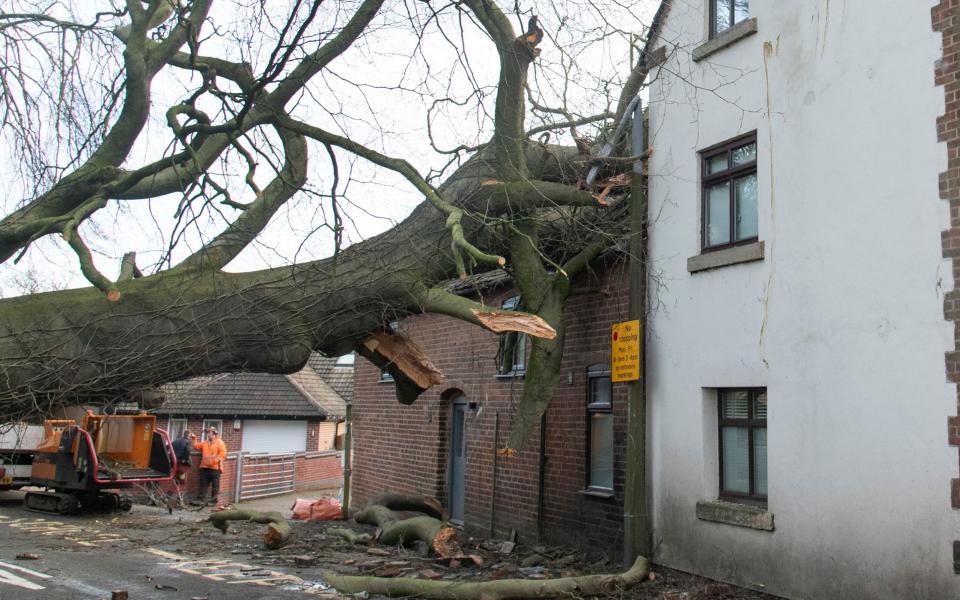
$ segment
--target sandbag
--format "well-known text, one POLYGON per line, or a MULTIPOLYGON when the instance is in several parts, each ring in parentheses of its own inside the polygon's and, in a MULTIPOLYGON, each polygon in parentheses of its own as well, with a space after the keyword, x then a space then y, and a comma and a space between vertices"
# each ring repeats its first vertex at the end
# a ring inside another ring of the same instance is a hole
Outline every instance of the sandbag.
POLYGON ((314 520, 340 520, 342 517, 342 508, 340 503, 334 498, 321 498, 317 500, 303 499, 298 498, 292 507, 293 513, 293 519, 313 521, 314 520))

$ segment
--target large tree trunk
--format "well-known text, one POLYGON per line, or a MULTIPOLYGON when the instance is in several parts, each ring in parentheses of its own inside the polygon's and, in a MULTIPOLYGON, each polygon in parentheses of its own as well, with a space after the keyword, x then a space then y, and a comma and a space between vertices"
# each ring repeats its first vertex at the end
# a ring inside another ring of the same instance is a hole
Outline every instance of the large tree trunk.
MULTIPOLYGON (((99 290, 92 288, 44 293, 0 301, 0 403, 6 415, 26 415, 33 411, 44 413, 61 403, 108 401, 138 390, 194 376, 241 370, 281 373, 296 372, 314 349, 333 355, 348 352, 385 323, 422 310, 416 298, 429 285, 453 277, 456 271, 449 252, 449 235, 443 214, 425 202, 400 224, 385 233, 348 248, 335 258, 258 272, 232 273, 210 270, 177 270, 119 283, 121 300, 110 303, 99 290)), ((468 162, 440 188, 445 197, 461 205, 493 171, 482 155, 468 162)), ((506 242, 484 230, 478 221, 465 217, 464 232, 490 251, 503 249, 506 242)), ((547 157, 556 168, 561 151, 555 150, 547 157)), ((542 165, 544 157, 535 146, 530 154, 542 165)))
POLYGON ((625 590, 646 580, 650 575, 649 563, 645 557, 638 557, 630 569, 620 575, 589 575, 548 580, 524 580, 510 579, 474 582, 456 581, 436 581, 408 578, 383 578, 368 576, 350 576, 328 573, 323 576, 342 594, 353 594, 363 592, 391 597, 413 597, 434 600, 497 600, 537 598, 557 598, 601 596, 613 596, 621 594, 625 590))

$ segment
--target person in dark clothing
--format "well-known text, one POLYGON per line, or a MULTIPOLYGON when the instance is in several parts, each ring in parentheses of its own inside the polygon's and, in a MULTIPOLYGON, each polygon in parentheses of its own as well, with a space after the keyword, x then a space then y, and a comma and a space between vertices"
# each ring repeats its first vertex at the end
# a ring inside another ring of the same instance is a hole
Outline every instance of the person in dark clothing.
POLYGON ((186 480, 187 474, 190 468, 190 455, 192 448, 192 443, 190 431, 184 430, 181 437, 172 442, 172 448, 177 461, 177 467, 175 476, 175 480, 178 485, 183 485, 186 480))

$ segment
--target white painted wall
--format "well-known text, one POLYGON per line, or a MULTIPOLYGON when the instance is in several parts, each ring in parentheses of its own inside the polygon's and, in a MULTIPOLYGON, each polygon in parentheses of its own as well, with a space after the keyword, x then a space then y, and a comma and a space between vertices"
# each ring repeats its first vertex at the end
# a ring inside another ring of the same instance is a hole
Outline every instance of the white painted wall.
POLYGON ((651 259, 660 284, 653 299, 648 342, 652 492, 656 556, 661 563, 795 598, 886 599, 960 598, 960 577, 953 573, 951 541, 960 538, 960 514, 950 508, 949 481, 957 475, 957 449, 947 446, 947 416, 956 414, 956 398, 945 377, 944 352, 951 347, 952 332, 942 315, 943 292, 954 288, 948 263, 941 259, 940 231, 948 227, 947 206, 938 196, 938 173, 946 167, 945 147, 936 140, 935 118, 943 112, 943 90, 933 85, 934 62, 940 56, 939 37, 930 27, 930 2, 847 0, 750 0, 751 13, 758 18, 758 33, 695 64, 689 53, 705 39, 705 0, 675 0, 660 39, 671 51, 651 90, 651 259), (700 204, 698 150, 754 129, 758 132, 759 229, 767 250, 765 260, 689 275, 685 261, 699 252, 700 204), (776 531, 764 532, 697 520, 696 501, 716 498, 718 490, 715 387, 766 386, 769 397, 769 510, 775 514, 776 531))

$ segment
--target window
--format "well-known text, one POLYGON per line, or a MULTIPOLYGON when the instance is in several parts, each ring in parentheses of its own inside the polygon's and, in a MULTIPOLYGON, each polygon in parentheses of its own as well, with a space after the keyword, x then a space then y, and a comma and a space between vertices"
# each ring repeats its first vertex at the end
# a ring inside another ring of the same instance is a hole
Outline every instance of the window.
POLYGON ((588 368, 587 377, 588 446, 588 487, 592 489, 613 490, 613 442, 614 438, 612 404, 612 386, 609 365, 593 365, 588 368))
MULTIPOLYGON (((514 376, 521 375, 525 372, 527 335, 514 331, 510 331, 500 334, 497 358, 497 375, 502 376, 514 376)), ((522 310, 519 296, 513 296, 503 301, 501 305, 502 310, 522 310)))
POLYGON ((721 33, 729 29, 737 23, 749 17, 748 0, 709 0, 710 10, 710 37, 712 38, 721 33))
POLYGON ((187 419, 178 419, 170 418, 168 421, 167 432, 171 440, 180 438, 187 427, 187 419))
POLYGON ((208 427, 214 427, 217 431, 219 436, 223 437, 224 432, 222 426, 222 420, 216 419, 204 419, 202 427, 202 432, 205 433, 208 427))
POLYGON ((757 156, 756 131, 701 152, 702 176, 702 250, 708 251, 756 241, 758 237, 757 192, 757 156))
POLYGON ((719 389, 720 498, 766 506, 767 494, 767 395, 765 389, 719 389))

